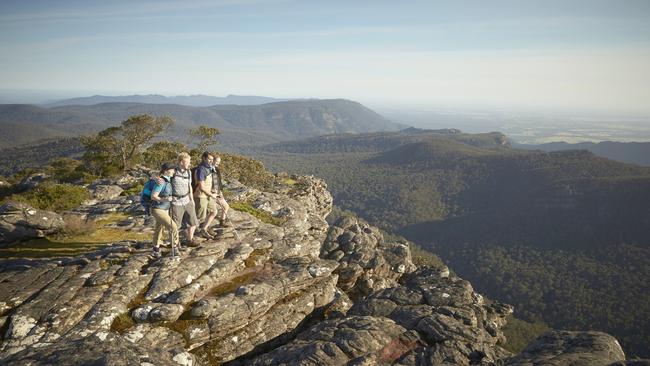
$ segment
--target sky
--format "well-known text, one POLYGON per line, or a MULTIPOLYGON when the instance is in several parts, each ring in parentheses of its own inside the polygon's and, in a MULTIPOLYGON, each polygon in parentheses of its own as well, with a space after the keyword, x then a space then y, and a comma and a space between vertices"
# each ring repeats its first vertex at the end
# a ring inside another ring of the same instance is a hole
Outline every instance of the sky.
POLYGON ((650 0, 592 0, 314 1, 269 0, 161 1, 60 1, 2 0, 0 4, 0 92, 44 97, 63 96, 146 94, 181 95, 259 95, 283 98, 346 98, 370 104, 436 106, 472 105, 504 108, 569 109, 650 114, 650 0))

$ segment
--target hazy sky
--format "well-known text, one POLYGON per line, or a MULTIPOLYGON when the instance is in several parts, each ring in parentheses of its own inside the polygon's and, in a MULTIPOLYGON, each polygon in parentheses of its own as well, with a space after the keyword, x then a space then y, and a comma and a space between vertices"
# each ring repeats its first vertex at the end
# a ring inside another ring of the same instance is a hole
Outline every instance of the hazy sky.
POLYGON ((227 1, 15 1, 1 0, 0 13, 0 89, 49 90, 78 95, 92 93, 113 94, 157 93, 167 95, 206 94, 212 95, 241 94, 286 97, 348 98, 368 103, 439 105, 486 105, 498 107, 570 108, 650 113, 650 1, 605 0, 415 1, 295 1, 269 0, 227 1))

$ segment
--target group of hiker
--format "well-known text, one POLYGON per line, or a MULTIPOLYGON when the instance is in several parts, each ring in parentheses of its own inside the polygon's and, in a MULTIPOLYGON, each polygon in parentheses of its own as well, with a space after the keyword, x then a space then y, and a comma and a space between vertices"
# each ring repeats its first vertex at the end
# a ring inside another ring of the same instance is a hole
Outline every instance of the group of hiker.
POLYGON ((218 223, 222 228, 232 226, 227 217, 229 206, 223 195, 222 184, 222 177, 220 167, 221 159, 218 155, 206 151, 201 156, 201 163, 191 170, 191 157, 186 151, 179 154, 176 163, 167 162, 162 164, 159 177, 154 177, 145 186, 142 193, 142 197, 150 197, 150 203, 145 205, 155 220, 152 255, 157 258, 161 257, 160 247, 164 230, 169 231, 173 257, 182 247, 179 238, 179 230, 182 224, 186 223, 186 240, 183 246, 198 246, 193 236, 199 235, 207 239, 213 239, 215 234, 210 232, 210 227, 218 215, 218 223))

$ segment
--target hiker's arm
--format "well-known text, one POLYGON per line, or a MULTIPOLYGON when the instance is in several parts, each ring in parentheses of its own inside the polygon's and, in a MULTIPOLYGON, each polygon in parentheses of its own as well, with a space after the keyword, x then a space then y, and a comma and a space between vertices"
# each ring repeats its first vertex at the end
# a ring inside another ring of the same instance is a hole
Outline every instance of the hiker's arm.
POLYGON ((156 190, 156 188, 154 188, 154 190, 151 195, 152 202, 153 201, 157 201, 162 202, 167 201, 171 202, 172 200, 172 196, 162 197, 159 196, 160 190, 156 190))
POLYGON ((214 198, 215 196, 211 191, 211 187, 208 187, 205 180, 201 181, 199 181, 199 188, 202 192, 211 197, 214 198))

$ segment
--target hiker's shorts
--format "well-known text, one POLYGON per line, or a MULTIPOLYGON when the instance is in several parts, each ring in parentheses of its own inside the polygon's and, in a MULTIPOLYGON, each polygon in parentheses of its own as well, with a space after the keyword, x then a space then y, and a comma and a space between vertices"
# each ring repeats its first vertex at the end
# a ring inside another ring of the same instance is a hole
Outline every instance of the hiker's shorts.
POLYGON ((171 215, 178 228, 180 228, 184 217, 187 212, 187 218, 184 222, 189 226, 194 226, 198 225, 197 215, 194 202, 190 200, 187 204, 183 205, 171 205, 171 215))
POLYGON ((215 200, 210 197, 206 196, 207 197, 200 197, 195 199, 195 203, 198 199, 198 205, 196 208, 196 215, 199 222, 204 222, 208 214, 209 213, 216 212, 217 210, 216 204, 215 200))

